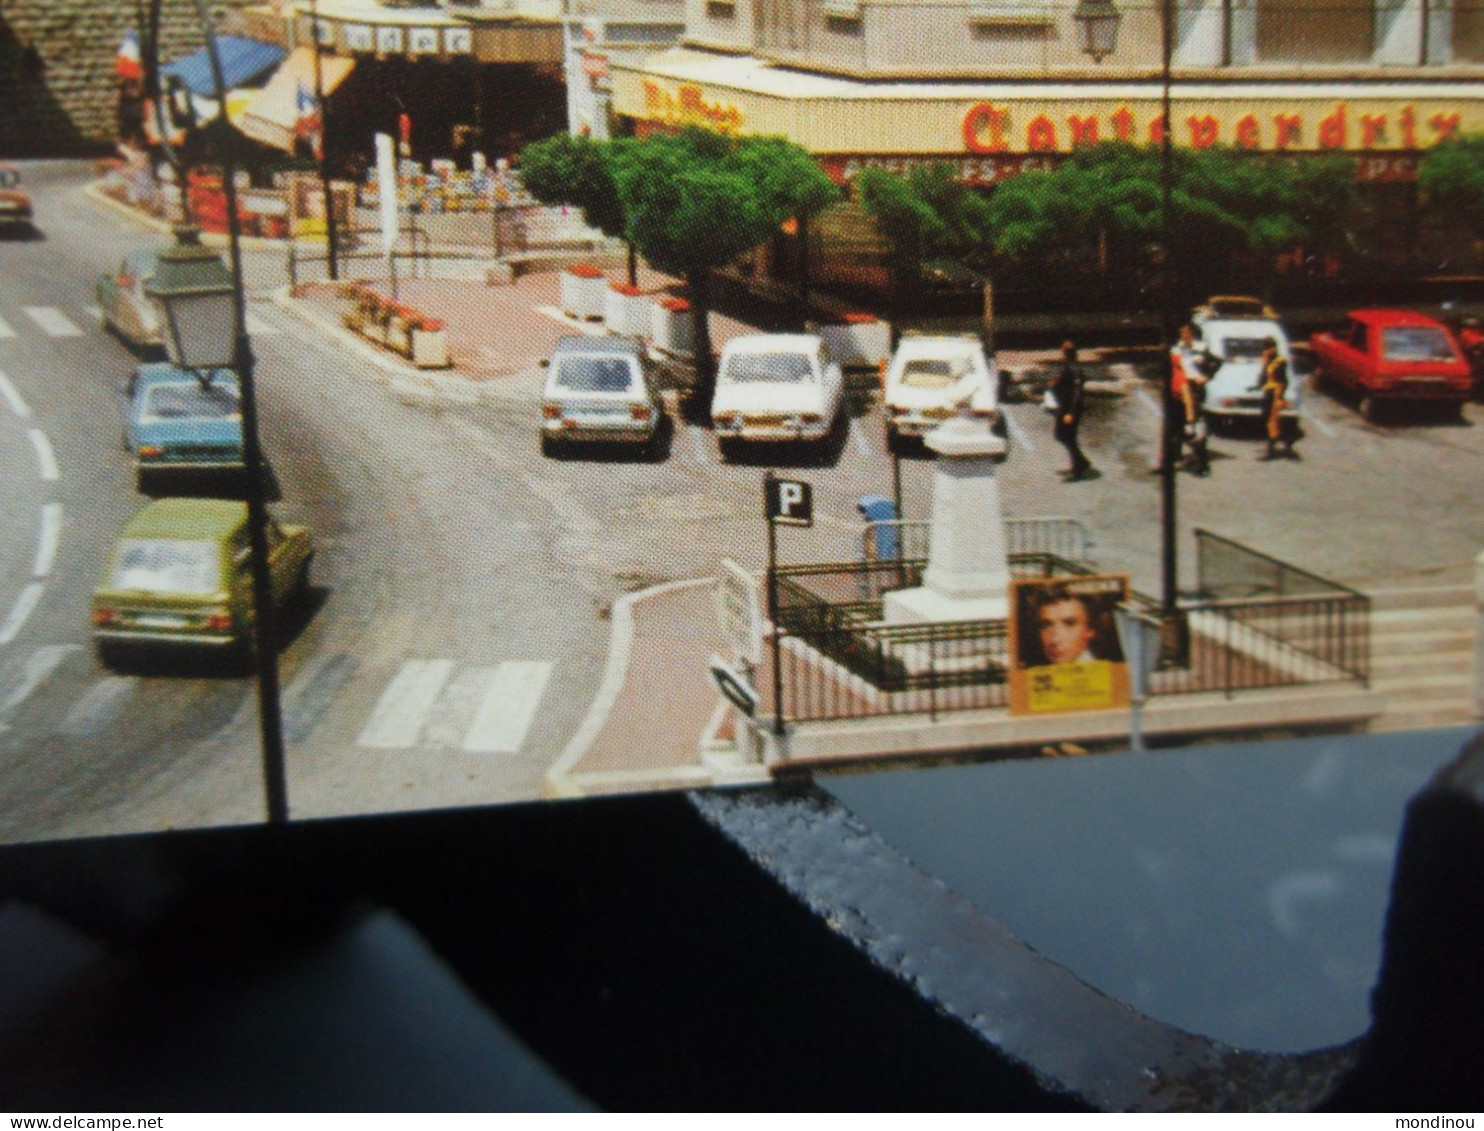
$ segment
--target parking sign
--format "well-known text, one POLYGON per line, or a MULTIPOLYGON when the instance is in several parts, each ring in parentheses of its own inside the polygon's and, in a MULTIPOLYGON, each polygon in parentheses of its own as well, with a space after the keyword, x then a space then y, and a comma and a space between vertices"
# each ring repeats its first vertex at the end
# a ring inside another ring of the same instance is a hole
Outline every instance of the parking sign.
POLYGON ((807 527, 812 526, 812 488, 808 482, 769 477, 765 485, 766 516, 771 523, 807 527))

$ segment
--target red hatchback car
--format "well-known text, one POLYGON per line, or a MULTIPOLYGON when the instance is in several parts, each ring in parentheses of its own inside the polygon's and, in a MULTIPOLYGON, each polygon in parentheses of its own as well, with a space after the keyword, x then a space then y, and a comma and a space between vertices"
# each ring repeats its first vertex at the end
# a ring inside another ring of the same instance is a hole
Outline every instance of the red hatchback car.
POLYGON ((1317 333, 1310 339, 1317 369, 1314 378, 1317 387, 1344 390, 1358 396, 1361 415, 1373 422, 1384 406, 1406 402, 1445 404, 1459 416, 1472 391, 1472 373, 1457 340, 1443 324, 1428 316, 1406 310, 1374 309, 1350 312, 1344 326, 1334 333, 1317 333))

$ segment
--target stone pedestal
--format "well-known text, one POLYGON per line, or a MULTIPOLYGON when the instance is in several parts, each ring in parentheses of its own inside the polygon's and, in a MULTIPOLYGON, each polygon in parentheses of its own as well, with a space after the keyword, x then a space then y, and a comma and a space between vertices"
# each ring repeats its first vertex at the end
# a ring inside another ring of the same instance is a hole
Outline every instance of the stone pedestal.
POLYGON ((900 623, 1008 619, 1010 578, 1006 539, 995 472, 995 459, 1005 451, 1004 441, 992 433, 987 422, 962 415, 946 422, 925 436, 925 443, 939 455, 935 473, 930 550, 923 587, 887 593, 883 615, 888 623, 900 623))

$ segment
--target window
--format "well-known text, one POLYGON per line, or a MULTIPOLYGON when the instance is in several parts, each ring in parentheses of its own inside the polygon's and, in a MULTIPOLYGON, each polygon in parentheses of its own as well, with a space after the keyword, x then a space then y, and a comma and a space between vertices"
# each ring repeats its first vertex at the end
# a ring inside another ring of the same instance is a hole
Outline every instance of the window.
POLYGON ((146 391, 143 415, 155 419, 235 419, 241 414, 237 390, 215 385, 204 388, 195 382, 153 386, 146 391))
POLYGON ((577 392, 602 392, 619 393, 628 391, 631 381, 631 369, 627 359, 618 358, 577 357, 560 360, 558 368, 557 384, 561 389, 577 392))
POLYGON ((1384 329, 1382 335, 1384 360, 1404 362, 1444 362, 1456 360, 1453 349, 1445 333, 1440 329, 1434 327, 1419 326, 1415 327, 1392 327, 1384 329))
POLYGON ((1289 62, 1312 63, 1339 62, 1369 62, 1374 52, 1376 15, 1374 5, 1353 0, 1258 0, 1257 27, 1257 57, 1259 62, 1289 62))
POLYGON ((204 594, 214 592, 218 586, 217 546, 210 542, 167 539, 128 539, 120 543, 115 555, 112 588, 155 593, 204 594))
POLYGON ((738 383, 798 383, 810 380, 812 373, 809 357, 794 353, 736 354, 732 356, 727 369, 727 380, 738 383))

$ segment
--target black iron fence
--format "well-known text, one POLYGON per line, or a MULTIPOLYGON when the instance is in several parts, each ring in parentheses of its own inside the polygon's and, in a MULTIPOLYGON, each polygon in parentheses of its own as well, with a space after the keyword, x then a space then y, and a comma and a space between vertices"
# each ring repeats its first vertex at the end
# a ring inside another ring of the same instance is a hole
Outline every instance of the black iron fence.
MULTIPOLYGON (((784 718, 793 722, 954 711, 1005 706, 1010 655, 1006 620, 916 624, 884 623, 885 594, 921 584, 926 562, 903 537, 905 554, 899 559, 779 567, 778 585, 784 718)), ((1347 682, 1370 682, 1369 599, 1360 593, 1206 531, 1198 531, 1202 598, 1180 605, 1189 625, 1191 645, 1186 664, 1153 673, 1151 695, 1216 693, 1230 696, 1255 689, 1347 682)), ((1010 554, 1011 574, 1016 577, 1053 577, 1096 572, 1090 563, 1035 548, 1010 554)), ((1051 524, 1027 528, 1022 544, 1068 537, 1051 524)), ((1156 600, 1134 593, 1133 600, 1157 614, 1156 600)))

